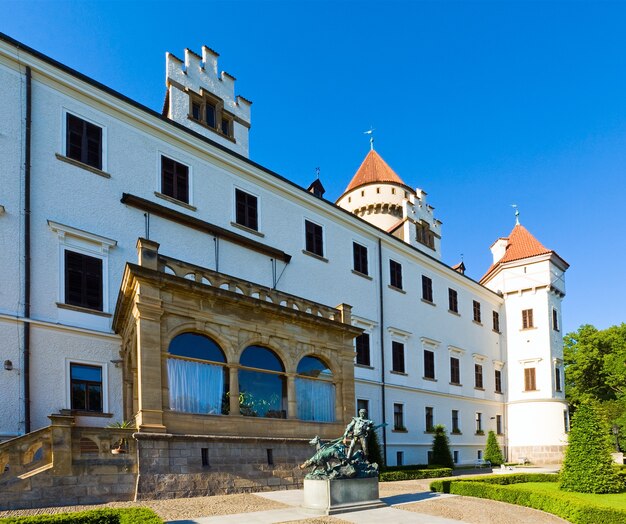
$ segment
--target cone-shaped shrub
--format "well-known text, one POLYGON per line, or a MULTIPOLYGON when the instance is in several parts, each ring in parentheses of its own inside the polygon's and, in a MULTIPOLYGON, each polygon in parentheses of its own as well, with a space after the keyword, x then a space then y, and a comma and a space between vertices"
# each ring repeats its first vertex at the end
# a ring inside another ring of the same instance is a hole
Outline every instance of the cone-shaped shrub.
POLYGON ((484 459, 491 462, 492 466, 500 466, 504 461, 501 449, 499 445, 494 431, 490 430, 488 436, 485 450, 484 451, 484 459))
POLYGON ((376 430, 369 431, 368 440, 368 452, 369 456, 368 459, 370 463, 377 463, 379 466, 379 468, 383 468, 385 464, 382 455, 378 434, 376 430))
POLYGON ((433 428, 435 433, 432 446, 432 463, 444 467, 453 468, 453 461, 449 446, 448 438, 445 429, 444 425, 437 425, 433 428))
POLYGON ((560 477, 560 486, 561 490, 587 493, 614 493, 620 491, 621 483, 617 474, 611 455, 612 448, 610 431, 607 424, 592 404, 581 404, 577 409, 571 420, 571 430, 569 434, 569 441, 560 477))

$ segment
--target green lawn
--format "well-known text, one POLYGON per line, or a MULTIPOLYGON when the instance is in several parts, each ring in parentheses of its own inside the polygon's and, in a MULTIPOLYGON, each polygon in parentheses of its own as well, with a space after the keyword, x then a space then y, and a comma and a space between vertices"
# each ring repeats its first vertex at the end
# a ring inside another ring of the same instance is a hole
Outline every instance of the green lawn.
POLYGON ((565 494, 572 499, 578 500, 584 503, 603 506, 622 510, 626 510, 626 493, 610 494, 592 494, 561 491, 558 487, 558 483, 544 482, 529 482, 509 485, 501 487, 507 489, 511 488, 515 490, 549 494, 554 493, 558 493, 565 494))

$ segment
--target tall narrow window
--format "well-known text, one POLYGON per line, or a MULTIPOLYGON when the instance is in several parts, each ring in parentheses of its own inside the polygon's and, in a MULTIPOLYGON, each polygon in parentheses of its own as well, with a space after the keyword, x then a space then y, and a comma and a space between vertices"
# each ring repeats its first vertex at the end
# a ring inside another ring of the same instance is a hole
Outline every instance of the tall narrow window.
POLYGON ((532 391, 536 390, 536 377, 535 368, 524 368, 524 377, 525 391, 532 391))
POLYGON ((72 363, 70 365, 71 409, 84 411, 99 412, 103 412, 102 375, 102 367, 72 363))
POLYGON ((403 464, 403 451, 397 451, 396 454, 396 460, 397 466, 402 466, 403 464))
POLYGON ((258 230, 258 206, 257 197, 247 193, 239 189, 235 189, 236 209, 236 223, 254 230, 258 230))
POLYGON ((390 260, 390 285, 401 290, 403 285, 402 280, 402 265, 394 260, 390 260))
POLYGON ((558 393, 562 391, 561 376, 561 371, 559 367, 555 367, 555 389, 558 393))
POLYGON ((502 416, 498 414, 497 416, 496 414, 496 433, 499 435, 503 433, 502 428, 502 416))
POLYGON ((482 422, 482 413, 478 412, 476 412, 475 417, 475 425, 476 433, 483 433, 482 422))
POLYGON ((434 408, 432 407, 426 407, 425 410, 425 427, 426 432, 430 432, 434 431, 434 408))
POLYGON ((454 357, 450 357, 450 381, 452 384, 459 385, 460 383, 460 362, 458 358, 454 357))
POLYGON ((458 464, 459 460, 459 452, 458 450, 454 450, 453 453, 453 460, 454 464, 458 464))
POLYGON ((493 331, 494 331, 498 333, 500 332, 500 330, 499 314, 497 311, 493 311, 493 331))
POLYGON ((433 298, 432 279, 423 275, 422 276, 422 299, 428 302, 433 302, 433 298))
POLYGON ((324 256, 323 237, 323 230, 322 226, 305 219, 306 251, 322 257, 324 256))
POLYGON ((230 120, 226 118, 222 118, 221 121, 221 133, 227 136, 230 137, 232 136, 231 127, 231 122, 230 120))
POLYGON ((424 350, 424 378, 435 379, 435 365, 434 352, 429 350, 424 350))
POLYGON ((483 366, 479 364, 475 364, 475 388, 482 389, 483 389, 483 366))
POLYGON ((478 323, 481 323, 481 303, 475 300, 473 302, 473 320, 478 323))
POLYGON ((370 366, 370 337, 368 333, 364 333, 355 338, 356 354, 356 364, 366 366, 370 366))
POLYGON ((534 327, 533 320, 533 310, 531 309, 527 309, 522 311, 522 328, 525 329, 533 328, 534 327))
POLYGON ((353 241, 353 267, 356 272, 366 275, 368 275, 368 251, 366 247, 359 244, 353 241))
POLYGON ((189 167, 186 165, 161 155, 161 193, 183 202, 189 203, 189 167))
POLYGON ((404 344, 393 340, 392 345, 392 371, 403 373, 405 372, 404 344))
POLYGON ((459 418, 459 411, 457 410, 452 410, 452 433, 460 433, 459 418))
POLYGON ((458 313, 458 293, 456 290, 449 288, 448 292, 449 296, 449 311, 456 313, 458 313))
POLYGON ((552 322, 553 330, 559 332, 558 313, 556 309, 557 308, 553 308, 552 311, 552 322))
POLYGON ((102 169, 102 128, 73 115, 66 113, 66 157, 73 159, 98 169, 102 169))
POLYGON ((406 429, 404 425, 403 410, 403 404, 394 403, 394 430, 398 430, 402 431, 406 429))
POLYGON ((498 393, 502 393, 502 374, 501 370, 495 370, 495 392, 498 393))
POLYGON ((72 305, 91 309, 101 311, 103 310, 103 282, 102 259, 66 250, 65 250, 65 303, 72 305))
POLYGON ((216 106, 212 103, 206 100, 205 107, 205 122, 209 127, 216 128, 216 106))
POLYGON ((569 432, 569 420, 568 411, 564 409, 563 414, 564 432, 567 433, 569 432))

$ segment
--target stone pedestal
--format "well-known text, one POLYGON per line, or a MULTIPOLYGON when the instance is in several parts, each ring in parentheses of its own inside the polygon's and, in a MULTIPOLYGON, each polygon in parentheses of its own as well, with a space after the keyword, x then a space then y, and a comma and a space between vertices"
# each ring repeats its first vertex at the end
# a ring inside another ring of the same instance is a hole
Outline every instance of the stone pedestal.
POLYGON ((379 498, 378 477, 368 478, 345 479, 339 480, 304 480, 304 497, 303 508, 311 513, 328 515, 376 508, 386 506, 379 498))

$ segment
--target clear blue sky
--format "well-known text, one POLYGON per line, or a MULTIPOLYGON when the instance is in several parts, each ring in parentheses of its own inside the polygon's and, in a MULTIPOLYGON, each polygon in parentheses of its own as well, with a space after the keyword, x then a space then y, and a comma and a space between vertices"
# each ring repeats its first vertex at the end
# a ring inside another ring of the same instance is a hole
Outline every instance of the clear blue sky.
POLYGON ((0 0, 0 31, 158 111, 165 95, 164 52, 183 56, 185 46, 198 52, 203 44, 221 53, 219 67, 237 77, 236 92, 252 101, 251 159, 306 187, 313 180, 318 166, 330 200, 339 197, 370 147, 363 132, 373 125, 377 150, 408 185, 423 187, 443 224, 443 259, 453 265, 463 253, 469 276, 479 279, 491 262, 489 247, 498 236, 507 236, 514 224, 512 202, 520 206, 522 224, 570 263, 563 314, 565 332, 589 322, 601 328, 626 321, 626 253, 624 204, 626 183, 626 2, 490 2, 346 1, 114 2, 0 0))

